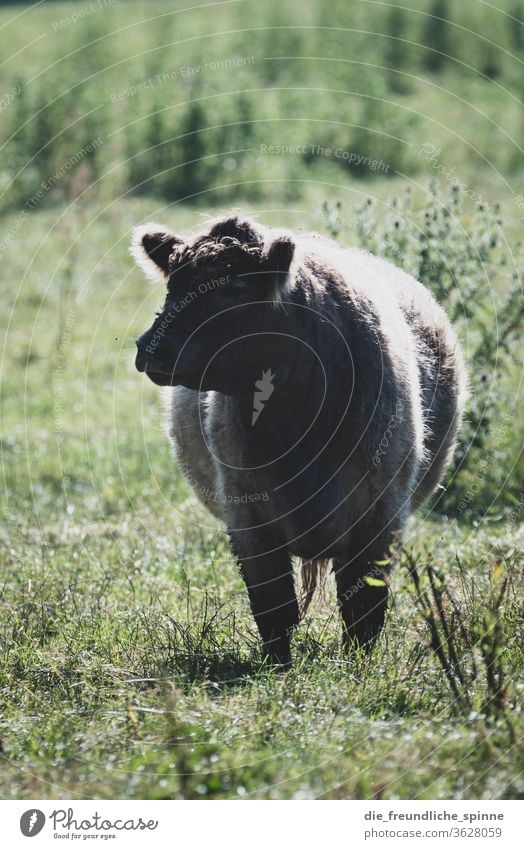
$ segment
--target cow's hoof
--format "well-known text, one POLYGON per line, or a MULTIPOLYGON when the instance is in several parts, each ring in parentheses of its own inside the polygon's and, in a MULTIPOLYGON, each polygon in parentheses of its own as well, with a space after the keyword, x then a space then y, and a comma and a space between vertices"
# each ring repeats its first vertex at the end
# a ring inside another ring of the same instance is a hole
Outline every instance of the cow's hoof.
POLYGON ((289 641, 285 641, 281 638, 271 641, 271 643, 264 645, 263 654, 263 661, 277 671, 287 671, 291 666, 291 655, 289 641))

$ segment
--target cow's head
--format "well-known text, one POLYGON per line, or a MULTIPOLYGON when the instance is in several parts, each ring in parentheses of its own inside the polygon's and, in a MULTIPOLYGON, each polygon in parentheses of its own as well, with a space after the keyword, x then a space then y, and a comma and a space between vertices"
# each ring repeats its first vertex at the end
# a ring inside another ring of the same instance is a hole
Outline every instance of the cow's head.
POLYGON ((250 392, 263 371, 282 372, 290 366, 284 338, 283 308, 290 285, 295 244, 288 234, 259 229, 251 221, 232 216, 216 222, 207 233, 187 242, 161 226, 147 225, 135 229, 131 252, 148 276, 163 279, 167 286, 165 303, 152 325, 137 341, 136 367, 158 385, 180 385, 204 391, 213 390, 233 395, 250 392))

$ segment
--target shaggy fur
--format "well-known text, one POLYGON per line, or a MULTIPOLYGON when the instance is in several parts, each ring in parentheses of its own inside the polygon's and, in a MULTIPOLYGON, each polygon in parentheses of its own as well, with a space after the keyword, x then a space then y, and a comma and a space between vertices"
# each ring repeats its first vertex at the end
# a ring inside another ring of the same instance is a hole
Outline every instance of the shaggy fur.
POLYGON ((149 330, 138 340, 137 367, 159 385, 171 386, 170 432, 182 467, 200 498, 226 525, 246 585, 267 658, 284 666, 290 662, 290 636, 313 596, 319 572, 332 562, 346 643, 370 644, 382 628, 387 602, 387 581, 366 581, 382 575, 377 563, 386 560, 392 541, 399 536, 410 513, 434 490, 451 458, 465 400, 466 375, 459 343, 443 311, 420 282, 387 262, 357 249, 346 249, 320 236, 277 232, 235 215, 214 222, 206 232, 187 242, 157 225, 136 230, 132 252, 147 272, 162 273, 167 285, 166 305, 149 330), (296 597, 292 569, 293 554, 304 560, 300 605, 296 597), (253 416, 254 397, 259 397, 257 416, 253 416))

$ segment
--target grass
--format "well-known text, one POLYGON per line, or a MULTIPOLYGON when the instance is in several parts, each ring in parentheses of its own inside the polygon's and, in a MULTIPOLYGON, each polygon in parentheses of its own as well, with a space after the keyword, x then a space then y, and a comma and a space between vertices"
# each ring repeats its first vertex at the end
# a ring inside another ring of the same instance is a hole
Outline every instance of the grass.
MULTIPOLYGON (((464 680, 458 700, 441 666, 405 565, 398 566, 393 579, 394 602, 385 632, 372 656, 347 658, 340 652, 340 630, 332 588, 297 634, 294 645, 295 666, 289 674, 278 675, 260 666, 258 642, 240 577, 228 549, 225 533, 194 500, 169 454, 157 390, 133 372, 132 338, 146 324, 159 298, 158 289, 145 283, 127 255, 127 231, 133 223, 158 211, 145 201, 121 201, 105 209, 77 209, 65 222, 62 209, 34 211, 24 231, 25 250, 10 249, 6 266, 3 323, 1 450, 3 482, 0 606, 0 732, 2 763, 0 793, 7 798, 311 798, 513 798, 523 792, 518 742, 522 735, 522 638, 519 505, 493 522, 468 525, 423 514, 413 518, 406 545, 422 572, 428 562, 444 576, 462 617, 456 645, 464 680), (497 710, 487 709, 487 667, 481 652, 490 631, 483 619, 494 591, 494 565, 501 562, 508 588, 496 614, 505 696, 497 710), (79 239, 70 256, 63 247, 79 239)), ((169 210, 176 227, 198 222, 196 211, 169 210)))
MULTIPOLYGON (((489 205, 501 202, 504 270, 482 267, 498 295, 506 296, 522 236, 522 211, 515 198, 524 188, 519 149, 522 45, 516 22, 484 3, 449 4, 452 21, 445 38, 451 55, 437 74, 427 70, 428 52, 422 45, 431 0, 399 13, 375 3, 303 3, 300 28, 280 2, 184 3, 187 13, 157 0, 146 18, 143 4, 126 2, 125 29, 118 3, 78 24, 52 25, 78 10, 79 3, 46 3, 12 21, 19 5, 0 9, 11 52, 1 68, 1 260, 0 538, 0 796, 7 798, 522 798, 522 556, 521 439, 516 428, 520 373, 500 358, 492 369, 494 425, 469 466, 455 520, 423 510, 412 519, 392 584, 392 602, 386 628, 371 656, 344 656, 332 584, 294 638, 294 669, 282 676, 260 665, 258 641, 243 586, 222 528, 196 503, 169 453, 158 391, 133 368, 134 337, 147 326, 162 297, 133 267, 127 251, 131 226, 157 219, 186 234, 211 212, 238 203, 272 225, 330 230, 323 203, 341 201, 340 238, 349 244, 359 237, 354 211, 373 197, 380 251, 397 247, 388 230, 400 211, 388 200, 410 184, 417 213, 401 212, 408 233, 416 232, 430 177, 449 190, 443 170, 455 166, 458 178, 489 205), (261 157, 261 144, 318 144, 383 158, 390 173, 352 172, 337 157, 261 157), (165 70, 248 54, 256 60, 240 70, 222 69, 111 102, 111 95, 165 70), (104 141, 92 156, 62 175, 31 209, 25 202, 99 131, 104 141), (180 177, 204 190, 198 203, 180 204, 180 177), (433 163, 419 153, 425 143, 439 150, 433 163), (209 128, 235 121, 240 125, 224 134, 209 128), (392 29, 408 40, 397 45, 385 36, 392 29), (137 194, 140 170, 152 181, 137 194), (193 170, 182 160, 196 148, 193 170), (487 46, 485 32, 502 50, 487 46), (186 128, 186 147, 176 138, 186 128)), ((457 276, 474 302, 475 270, 463 264, 457 276)), ((448 238, 438 257, 461 258, 456 242, 448 238)), ((488 329, 500 314, 486 303, 479 306, 488 329)), ((473 234, 471 210, 460 222, 466 242, 473 234)), ((523 4, 503 0, 498 5, 513 15, 523 4)))
POLYGON ((458 527, 416 523, 411 532, 439 551, 437 562, 450 563, 459 551, 462 565, 449 579, 460 599, 464 627, 471 628, 484 611, 495 555, 505 559, 510 590, 499 616, 504 635, 504 668, 509 684, 505 709, 492 716, 482 709, 484 691, 481 676, 467 688, 472 708, 466 713, 459 708, 432 652, 412 595, 401 591, 402 569, 396 574, 394 601, 385 633, 372 657, 345 658, 339 651, 339 628, 331 592, 295 639, 295 668, 282 676, 259 666, 257 640, 248 614, 244 591, 222 534, 205 530, 206 516, 190 499, 182 505, 186 519, 178 531, 169 510, 146 511, 125 523, 64 524, 17 532, 3 553, 2 628, 0 633, 1 685, 2 795, 9 798, 234 798, 513 798, 523 792, 518 743, 523 724, 517 706, 521 693, 514 684, 521 671, 522 624, 516 621, 522 585, 514 554, 515 538, 476 533, 474 543, 458 527), (460 589, 465 574, 471 586, 460 589))

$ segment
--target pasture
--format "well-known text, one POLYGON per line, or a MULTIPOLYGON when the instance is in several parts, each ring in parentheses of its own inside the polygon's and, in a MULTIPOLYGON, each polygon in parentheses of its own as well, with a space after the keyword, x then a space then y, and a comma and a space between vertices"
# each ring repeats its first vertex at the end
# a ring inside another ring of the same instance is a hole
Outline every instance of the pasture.
POLYGON ((504 14, 474 2, 461 6, 441 45, 423 50, 426 1, 417 13, 385 11, 370 3, 304 4, 302 27, 295 27, 293 4, 217 3, 214 8, 154 1, 146 12, 140 3, 113 4, 75 21, 81 3, 46 3, 29 13, 22 5, 1 4, 0 17, 12 54, 0 71, 3 121, 0 131, 2 342, 0 414, 1 484, 0 577, 0 797, 7 798, 509 799, 522 797, 523 680, 521 363, 518 358, 522 258, 524 170, 518 140, 522 135, 522 3, 504 3, 504 14), (127 252, 133 225, 159 219, 181 233, 196 230, 213 211, 239 205, 266 223, 320 230, 362 244, 416 270, 454 313, 468 355, 473 391, 459 457, 442 493, 412 518, 393 578, 388 623, 372 654, 343 655, 332 579, 293 639, 294 667, 284 675, 263 666, 244 587, 222 529, 197 501, 171 457, 159 391, 133 368, 134 340, 161 305, 161 289, 145 282, 127 252), (395 27, 407 50, 383 34, 395 27), (453 196, 449 167, 462 183, 453 196))

